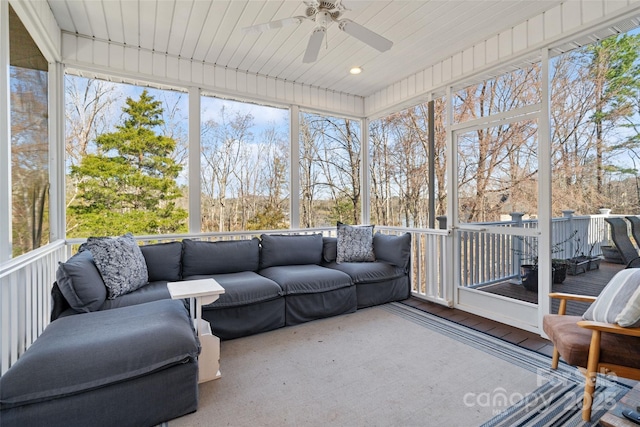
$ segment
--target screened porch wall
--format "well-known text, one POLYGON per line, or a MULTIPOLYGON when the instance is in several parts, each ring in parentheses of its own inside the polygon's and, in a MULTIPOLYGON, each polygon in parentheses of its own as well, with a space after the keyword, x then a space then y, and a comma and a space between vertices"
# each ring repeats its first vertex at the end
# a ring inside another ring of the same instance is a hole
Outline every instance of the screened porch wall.
POLYGON ((444 94, 448 86, 459 87, 461 81, 468 85, 488 79, 519 67, 524 67, 540 60, 540 48, 549 47, 553 53, 558 54, 605 37, 627 31, 631 21, 628 15, 640 12, 640 2, 636 0, 611 1, 607 0, 570 0, 550 10, 493 36, 438 62, 432 66, 395 82, 365 98, 365 116, 375 118, 409 107, 444 94), (616 29, 610 28, 617 24, 616 29), (573 42, 576 38, 580 43, 573 42))

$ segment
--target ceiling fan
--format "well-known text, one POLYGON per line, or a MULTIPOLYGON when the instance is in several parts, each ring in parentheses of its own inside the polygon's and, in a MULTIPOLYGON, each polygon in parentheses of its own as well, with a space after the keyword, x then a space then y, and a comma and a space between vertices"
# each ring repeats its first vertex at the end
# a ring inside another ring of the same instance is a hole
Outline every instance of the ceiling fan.
POLYGON ((255 25, 242 29, 247 33, 260 33, 272 29, 278 29, 287 26, 300 24, 305 20, 315 21, 315 27, 309 39, 302 63, 311 63, 316 61, 328 27, 333 22, 337 23, 339 29, 381 52, 389 50, 393 44, 390 40, 348 19, 342 19, 343 13, 348 10, 343 4, 341 0, 326 1, 308 0, 302 0, 306 7, 305 15, 292 17, 255 25))

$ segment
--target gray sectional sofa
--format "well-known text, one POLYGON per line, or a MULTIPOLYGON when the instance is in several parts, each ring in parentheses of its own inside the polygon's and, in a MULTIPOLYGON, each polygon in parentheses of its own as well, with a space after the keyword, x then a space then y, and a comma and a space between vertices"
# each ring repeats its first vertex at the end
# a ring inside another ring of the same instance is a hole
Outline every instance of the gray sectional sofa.
POLYGON ((377 233, 372 237, 375 262, 340 262, 337 239, 316 234, 302 235, 263 234, 260 239, 212 242, 191 240, 140 246, 147 270, 148 282, 136 289, 111 298, 90 251, 79 252, 59 267, 52 293, 54 304, 51 323, 33 345, 0 380, 0 417, 3 425, 153 425, 197 410, 197 357, 199 346, 183 301, 171 301, 166 282, 207 278, 215 278, 226 291, 217 301, 203 307, 202 317, 210 323, 213 334, 223 339, 231 339, 354 311, 360 308, 408 298, 410 294, 410 234, 393 236, 377 233))

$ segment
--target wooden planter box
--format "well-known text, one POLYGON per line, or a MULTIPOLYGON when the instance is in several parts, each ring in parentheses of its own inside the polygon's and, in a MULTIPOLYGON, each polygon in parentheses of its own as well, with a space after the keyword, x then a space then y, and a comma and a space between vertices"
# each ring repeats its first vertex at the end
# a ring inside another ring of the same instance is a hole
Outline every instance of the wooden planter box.
POLYGON ((581 256, 576 258, 567 259, 567 273, 571 275, 576 275, 584 273, 591 270, 599 269, 600 259, 599 257, 593 257, 581 256))

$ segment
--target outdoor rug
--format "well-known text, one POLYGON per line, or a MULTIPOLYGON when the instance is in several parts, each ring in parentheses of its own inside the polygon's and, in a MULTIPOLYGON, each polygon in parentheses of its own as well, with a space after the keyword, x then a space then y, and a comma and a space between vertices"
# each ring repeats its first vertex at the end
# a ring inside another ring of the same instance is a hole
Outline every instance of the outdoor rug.
MULTIPOLYGON (((582 394, 582 376, 573 368, 563 365, 556 371, 550 370, 550 358, 399 303, 392 303, 248 337, 221 342, 221 379, 200 384, 199 411, 168 422, 169 427, 223 425, 238 426, 508 426, 581 425, 579 400, 582 394)), ((607 397, 607 404, 594 410, 595 421, 629 389, 614 381, 602 382, 597 393, 607 397)))

